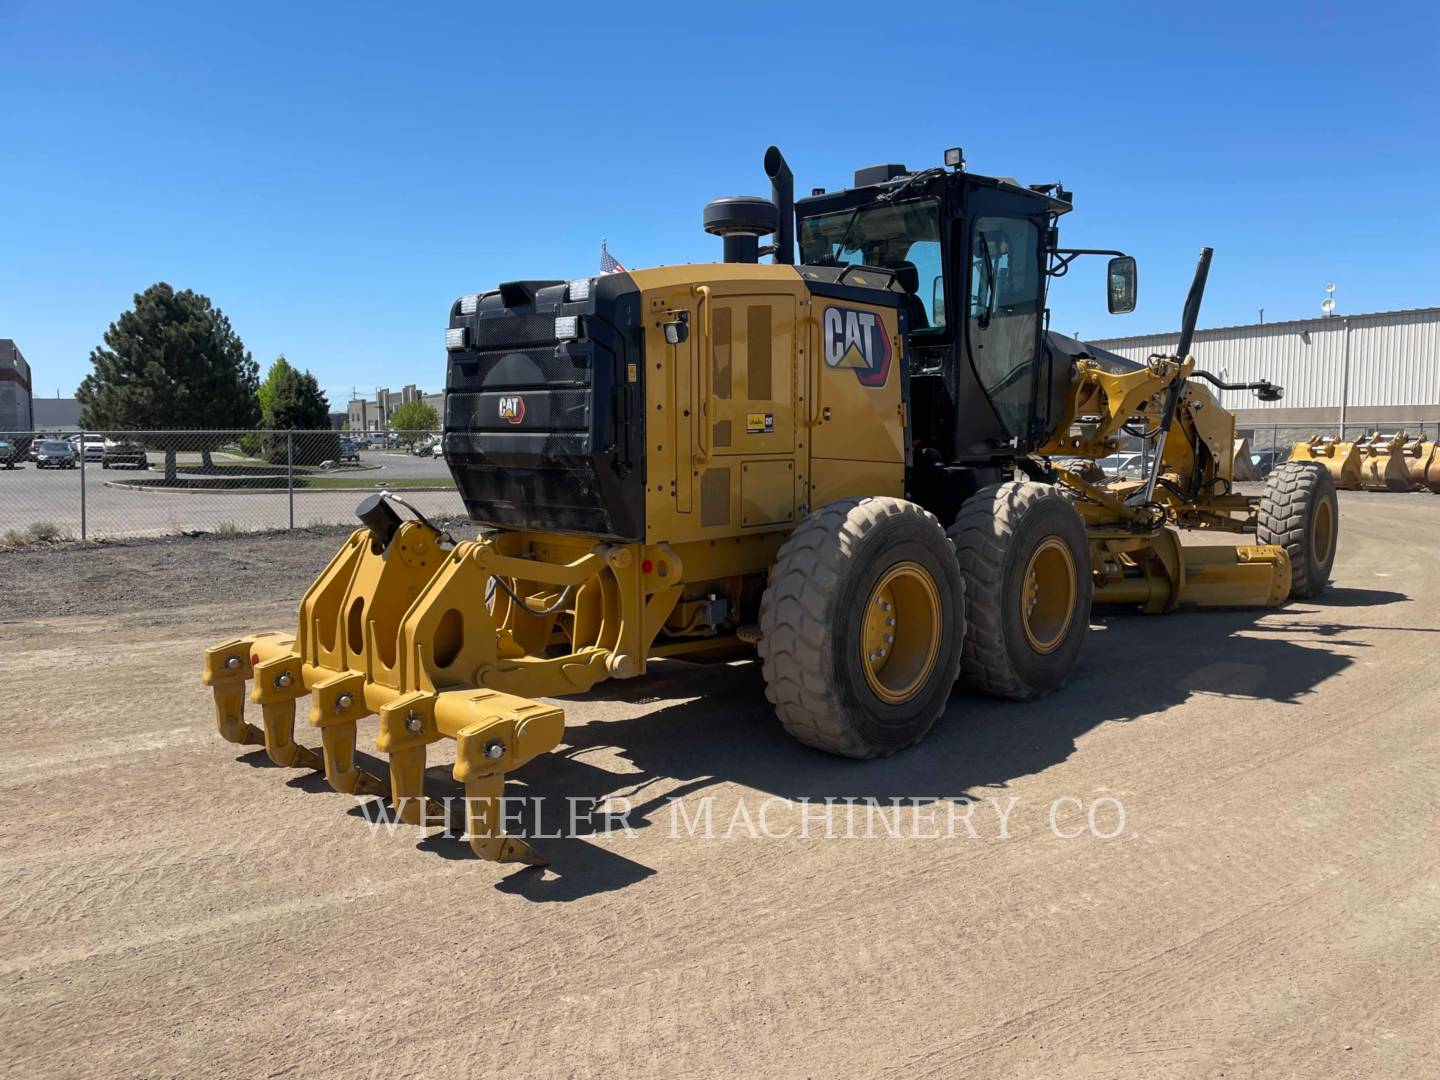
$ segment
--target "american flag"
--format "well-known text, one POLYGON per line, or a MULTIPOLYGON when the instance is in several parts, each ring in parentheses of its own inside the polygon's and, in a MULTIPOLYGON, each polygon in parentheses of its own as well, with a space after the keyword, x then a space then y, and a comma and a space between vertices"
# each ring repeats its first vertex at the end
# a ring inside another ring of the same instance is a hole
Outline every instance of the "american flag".
POLYGON ((626 272, 626 268, 613 257, 608 251, 606 239, 602 238, 600 258, 600 273, 626 272))

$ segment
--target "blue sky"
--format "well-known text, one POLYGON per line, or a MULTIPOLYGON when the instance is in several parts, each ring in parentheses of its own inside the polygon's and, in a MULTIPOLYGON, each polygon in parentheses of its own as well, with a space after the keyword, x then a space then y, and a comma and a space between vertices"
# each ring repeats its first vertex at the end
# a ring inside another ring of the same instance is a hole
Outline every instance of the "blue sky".
POLYGON ((1330 279, 1341 313, 1439 304, 1440 17, 1434 4, 1345 3, 1213 4, 779 4, 669 5, 421 3, 63 4, 0 0, 0 336, 15 338, 35 369, 37 393, 69 395, 89 368, 88 353, 135 292, 160 279, 210 295, 264 367, 279 352, 315 373, 337 407, 353 386, 444 385, 443 330, 452 298, 514 277, 571 277, 595 270, 601 235, 629 267, 719 259, 719 242, 700 231, 701 205, 718 194, 767 193, 760 157, 771 141, 785 149, 800 189, 845 186, 854 167, 884 160, 930 167, 948 145, 963 145, 971 169, 1035 182, 1061 179, 1077 194, 1061 233, 1067 245, 1126 248, 1141 261, 1140 305, 1131 316, 1106 316, 1100 260, 1054 285, 1054 326, 1097 338, 1174 328, 1199 247, 1217 248, 1202 326, 1314 316, 1330 279))

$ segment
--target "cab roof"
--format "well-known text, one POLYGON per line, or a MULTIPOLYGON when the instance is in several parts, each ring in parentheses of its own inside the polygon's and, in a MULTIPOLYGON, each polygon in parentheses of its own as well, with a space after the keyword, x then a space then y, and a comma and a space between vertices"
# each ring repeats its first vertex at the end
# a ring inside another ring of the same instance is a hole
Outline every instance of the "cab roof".
POLYGON ((883 194, 905 185, 912 188, 904 193, 904 198, 938 196, 961 182, 1010 191, 1036 200, 1051 214, 1058 216, 1073 210, 1073 195, 1059 183, 1027 186, 1010 177, 992 177, 966 171, 935 168, 912 173, 900 165, 885 165, 856 170, 856 186, 812 195, 795 201, 797 214, 802 218, 847 209, 873 201, 883 194))

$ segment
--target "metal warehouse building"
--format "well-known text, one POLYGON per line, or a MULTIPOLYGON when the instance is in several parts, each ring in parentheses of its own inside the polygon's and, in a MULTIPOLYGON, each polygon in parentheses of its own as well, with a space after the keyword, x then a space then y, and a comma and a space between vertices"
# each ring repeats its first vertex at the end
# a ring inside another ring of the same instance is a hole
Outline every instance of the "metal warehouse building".
MULTIPOLYGON (((1367 429, 1426 431, 1434 438, 1440 418, 1440 307, 1197 330, 1192 351, 1198 366, 1232 382, 1265 378, 1284 387, 1283 400, 1262 404, 1249 392, 1221 392, 1221 403, 1236 414, 1238 428, 1251 430, 1261 443, 1266 432, 1286 429, 1275 438, 1281 444, 1303 431, 1334 433, 1343 425, 1352 437, 1367 429)), ((1093 344, 1140 362, 1153 353, 1175 351, 1179 331, 1171 333, 1099 340, 1093 344)))

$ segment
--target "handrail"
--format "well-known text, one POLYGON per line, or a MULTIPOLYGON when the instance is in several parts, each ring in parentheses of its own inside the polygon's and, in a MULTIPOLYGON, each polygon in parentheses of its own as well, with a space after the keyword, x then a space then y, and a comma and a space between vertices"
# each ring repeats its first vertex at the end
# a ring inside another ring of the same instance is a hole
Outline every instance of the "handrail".
POLYGON ((704 464, 710 460, 713 452, 713 429, 710 414, 710 402, 713 385, 713 364, 712 303, 710 286, 696 285, 691 289, 700 298, 696 306, 704 311, 697 311, 698 319, 702 332, 702 340, 696 343, 700 353, 700 385, 697 397, 697 408, 700 427, 698 444, 701 449, 693 457, 693 464, 704 464))
POLYGON ((809 370, 816 372, 810 406, 806 411, 806 427, 813 428, 824 421, 823 409, 822 386, 826 366, 823 360, 824 343, 821 322, 813 315, 806 315, 796 321, 809 330, 814 330, 813 338, 807 334, 806 347, 814 355, 812 364, 808 365, 809 370))

